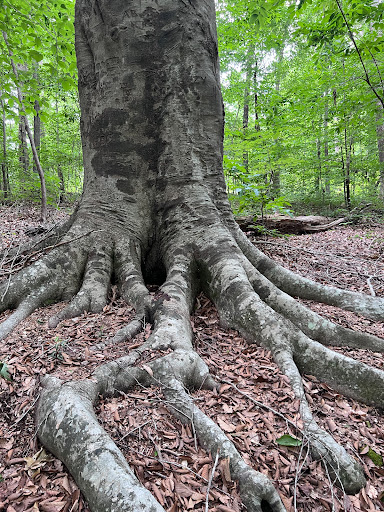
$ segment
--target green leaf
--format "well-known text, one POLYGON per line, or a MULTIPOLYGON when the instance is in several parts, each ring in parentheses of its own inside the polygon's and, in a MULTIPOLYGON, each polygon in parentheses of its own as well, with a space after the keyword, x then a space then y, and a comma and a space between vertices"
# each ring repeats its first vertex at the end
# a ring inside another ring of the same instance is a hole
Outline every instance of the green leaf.
POLYGON ((259 14, 257 12, 253 12, 251 15, 249 20, 251 24, 255 24, 259 25, 259 14))
POLYGON ((73 89, 73 81, 65 77, 61 79, 61 84, 63 88, 64 91, 69 91, 72 87, 73 89))
POLYGON ((302 441, 287 434, 284 434, 284 435, 277 439, 276 440, 277 444, 281 445, 282 446, 292 446, 290 447, 296 446, 300 446, 302 445, 302 441))
POLYGON ((9 381, 12 381, 12 379, 8 371, 8 367, 5 362, 0 362, 0 376, 5 379, 9 381))
POLYGON ((33 60, 34 59, 37 62, 39 62, 43 60, 43 55, 39 52, 35 50, 31 50, 30 49, 29 54, 33 60))
MULTIPOLYGON (((49 121, 50 117, 46 112, 43 111, 39 112, 39 114, 40 118, 43 123, 47 123, 49 121)), ((38 322, 40 323, 39 319, 38 322)))
POLYGON ((384 464, 383 458, 380 454, 376 453, 373 449, 369 448, 369 449, 366 455, 367 455, 376 466, 381 468, 384 464))

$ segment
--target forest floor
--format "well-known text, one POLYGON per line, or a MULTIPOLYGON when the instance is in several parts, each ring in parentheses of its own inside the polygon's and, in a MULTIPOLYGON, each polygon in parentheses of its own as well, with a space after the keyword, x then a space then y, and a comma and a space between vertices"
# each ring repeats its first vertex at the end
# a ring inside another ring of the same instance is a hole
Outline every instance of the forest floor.
MULTIPOLYGON (((317 421, 363 464, 368 484, 358 495, 348 496, 333 485, 320 463, 311 460, 306 451, 305 439, 300 447, 281 446, 276 441, 285 433, 299 439, 302 424, 298 414, 298 406, 284 376, 280 373, 267 350, 246 343, 235 331, 221 329, 214 306, 205 296, 199 296, 192 320, 196 348, 222 386, 219 393, 200 390, 193 394, 196 404, 217 422, 250 464, 273 480, 288 511, 365 511, 384 510, 384 468, 380 455, 384 457, 384 412, 345 398, 311 376, 304 378, 307 395, 317 421)), ((48 329, 47 320, 64 305, 53 305, 37 311, 0 345, 0 362, 6 362, 12 381, 0 377, 0 509, 9 512, 89 512, 88 508, 73 480, 61 462, 43 450, 36 436, 34 409, 39 396, 39 378, 48 372, 65 380, 87 378, 99 364, 122 355, 142 342, 151 333, 149 324, 140 335, 128 342, 103 349, 91 348, 96 344, 110 337, 132 317, 134 311, 119 299, 113 287, 110 302, 101 314, 86 314, 64 322, 54 329, 48 329)), ((244 509, 240 502, 236 483, 230 481, 227 460, 220 461, 215 470, 210 488, 207 484, 214 465, 211 455, 198 445, 192 431, 171 417, 160 390, 139 388, 118 398, 99 401, 96 411, 100 421, 126 456, 139 479, 149 488, 168 512, 206 511, 207 489, 209 510, 213 512, 240 512, 244 509)), ((339 227, 327 232, 283 238, 259 238, 252 240, 273 258, 294 271, 321 282, 384 297, 384 225, 372 222, 360 225, 339 227)), ((26 241, 25 230, 38 225, 38 209, 26 206, 0 207, 0 250, 26 241)), ((337 323, 384 337, 384 323, 371 321, 333 307, 306 302, 311 309, 337 323)), ((343 349, 345 353, 384 370, 383 354, 343 349)), ((51 210, 49 216, 51 223, 66 218, 67 212, 51 210)), ((149 351, 142 364, 156 356, 149 351)))

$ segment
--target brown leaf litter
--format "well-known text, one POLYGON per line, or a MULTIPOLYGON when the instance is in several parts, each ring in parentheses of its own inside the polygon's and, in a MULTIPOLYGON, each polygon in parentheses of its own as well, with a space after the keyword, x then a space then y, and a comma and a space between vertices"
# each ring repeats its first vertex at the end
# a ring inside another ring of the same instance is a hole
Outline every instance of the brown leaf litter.
MULTIPOLYGON (((285 376, 281 374, 267 350, 246 344, 236 331, 221 329, 215 308, 202 294, 197 301, 196 310, 191 320, 197 349, 209 366, 211 372, 222 385, 219 392, 198 390, 192 393, 197 406, 216 421, 242 454, 247 463, 273 480, 288 511, 346 511, 351 512, 384 510, 384 469, 370 459, 371 451, 384 456, 383 415, 380 411, 345 398, 311 376, 305 376, 305 390, 317 421, 361 461, 368 478, 366 487, 356 496, 347 496, 333 485, 320 463, 309 459, 305 445, 294 447, 281 446, 275 441, 285 433, 300 439, 302 425, 298 408, 285 376)), ((85 378, 101 363, 122 355, 149 336, 150 326, 130 342, 95 350, 91 347, 107 339, 132 318, 135 312, 113 294, 110 304, 99 314, 87 314, 63 322, 55 329, 48 329, 47 320, 63 306, 55 305, 37 311, 0 345, 0 361, 6 362, 13 381, 0 380, 0 509, 9 512, 89 512, 88 508, 74 481, 60 462, 45 451, 36 438, 33 412, 38 396, 40 375, 51 373, 65 380, 85 378)), ((193 510, 204 511, 208 486, 214 464, 214 457, 199 446, 192 427, 183 425, 172 417, 160 389, 136 389, 117 398, 99 400, 97 407, 99 420, 126 456, 140 481, 149 489, 168 512, 193 510)), ((326 232, 290 237, 286 240, 257 239, 258 246, 276 260, 295 271, 324 283, 384 296, 384 226, 376 225, 369 227, 345 227, 326 232)), ((231 481, 228 460, 220 460, 216 466, 209 492, 209 510, 219 512, 239 512, 244 510, 239 497, 237 484, 231 481)), ((25 240, 24 228, 37 226, 38 212, 35 208, 0 207, 2 247, 25 240)), ((384 337, 384 325, 332 307, 304 301, 313 309, 333 321, 384 337)), ((383 369, 383 355, 361 350, 337 349, 358 359, 383 369)), ((141 367, 158 354, 148 351, 140 362, 141 367)), ((63 218, 63 213, 51 211, 51 218, 63 218)))

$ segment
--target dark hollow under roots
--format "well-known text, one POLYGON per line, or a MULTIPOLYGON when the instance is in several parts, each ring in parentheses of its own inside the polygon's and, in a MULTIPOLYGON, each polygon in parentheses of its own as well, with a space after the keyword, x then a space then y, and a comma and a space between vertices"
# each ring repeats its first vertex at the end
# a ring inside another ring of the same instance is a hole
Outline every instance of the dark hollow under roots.
POLYGON ((384 340, 334 325, 298 303, 291 295, 310 297, 379 319, 384 319, 384 300, 319 285, 283 269, 252 246, 234 224, 227 227, 219 222, 208 227, 196 229, 191 240, 182 228, 167 231, 150 256, 143 255, 142 243, 132 235, 112 236, 104 230, 85 232, 74 223, 57 247, 29 267, 0 284, 0 311, 15 309, 0 326, 0 339, 6 336, 35 309, 50 302, 71 299, 68 305, 50 321, 51 328, 64 319, 77 316, 84 311, 99 312, 106 304, 111 281, 115 280, 124 299, 135 306, 137 317, 106 343, 128 339, 139 332, 146 320, 153 326, 150 336, 144 344, 119 359, 100 366, 89 379, 67 383, 53 377, 45 377, 37 412, 37 428, 40 441, 67 466, 88 501, 92 512, 151 511, 164 511, 159 503, 137 480, 119 449, 99 424, 94 413, 94 406, 99 396, 117 395, 137 385, 161 387, 173 414, 192 427, 202 445, 215 456, 229 458, 231 477, 239 482, 242 499, 248 511, 270 510, 280 512, 285 509, 271 481, 245 463, 232 443, 218 426, 196 406, 188 391, 198 388, 212 389, 220 385, 210 376, 208 366, 194 350, 190 317, 197 293, 203 290, 216 305, 222 323, 241 332, 249 342, 268 348, 282 371, 288 378, 294 394, 300 402, 300 412, 304 425, 303 434, 312 456, 321 460, 334 481, 348 493, 357 493, 366 484, 362 468, 332 437, 315 422, 305 396, 301 375, 305 373, 313 375, 348 396, 365 403, 382 407, 384 403, 384 372, 334 352, 326 345, 358 347, 384 352, 384 340), (142 273, 143 264, 151 272, 157 266, 164 269, 165 279, 154 296, 149 295, 142 273), (143 368, 137 364, 142 352, 150 348, 160 356, 143 368), (159 354, 165 349, 169 352, 166 356, 159 354))

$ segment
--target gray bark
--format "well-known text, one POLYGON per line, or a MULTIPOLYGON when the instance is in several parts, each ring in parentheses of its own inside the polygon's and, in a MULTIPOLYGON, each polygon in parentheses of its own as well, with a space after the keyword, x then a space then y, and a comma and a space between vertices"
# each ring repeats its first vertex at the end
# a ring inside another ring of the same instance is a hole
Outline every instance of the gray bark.
MULTIPOLYGON (((153 325, 149 338, 126 356, 100 366, 88 380, 66 383, 46 377, 36 415, 39 440, 67 465, 89 502, 92 512, 132 510, 162 511, 161 507, 141 488, 112 440, 103 431, 92 412, 96 397, 117 395, 137 384, 162 386, 172 413, 192 425, 201 444, 216 455, 229 458, 232 479, 238 480, 242 499, 249 512, 285 511, 274 485, 263 475, 247 466, 220 428, 195 405, 188 393, 199 387, 214 389, 218 384, 210 375, 207 365, 194 350, 190 315, 197 293, 203 290, 217 306, 222 322, 241 331, 249 341, 270 349, 300 401, 300 409, 312 455, 321 458, 328 471, 347 492, 355 493, 365 482, 360 464, 315 423, 303 393, 300 372, 316 373, 341 391, 367 403, 382 403, 383 393, 375 399, 370 389, 384 389, 384 372, 354 362, 322 346, 343 337, 355 347, 360 337, 336 328, 301 309, 289 295, 308 296, 383 320, 384 300, 322 286, 298 277, 275 264, 253 246, 240 231, 232 215, 226 194, 222 168, 223 108, 220 90, 214 0, 152 2, 148 0, 125 2, 121 0, 78 0, 76 6, 76 38, 85 176, 83 199, 56 247, 32 265, 0 285, 0 311, 16 308, 0 326, 0 340, 32 311, 48 301, 72 300, 51 322, 51 326, 85 311, 100 311, 106 303, 112 274, 124 300, 134 305, 137 317, 109 340, 111 345, 137 333, 145 320, 153 325), (144 370, 134 364, 147 349, 159 354, 144 370), (151 297, 146 286, 146 282, 160 284, 159 292, 151 297), (314 353, 322 360, 316 371, 314 353)), ((384 344, 380 338, 362 336, 361 343, 379 350, 384 344)))
POLYGON ((29 167, 29 158, 27 142, 27 134, 26 130, 25 123, 26 116, 20 114, 19 127, 19 160, 25 177, 28 175, 29 167))
POLYGON ((8 167, 7 144, 6 123, 4 107, 2 100, 0 100, 0 105, 2 112, 2 157, 1 168, 2 190, 5 198, 7 198, 10 191, 9 184, 8 167))
POLYGON ((384 201, 384 138, 383 109, 381 108, 381 104, 378 104, 380 110, 377 116, 377 123, 376 127, 377 139, 378 152, 379 164, 379 198, 384 201))

